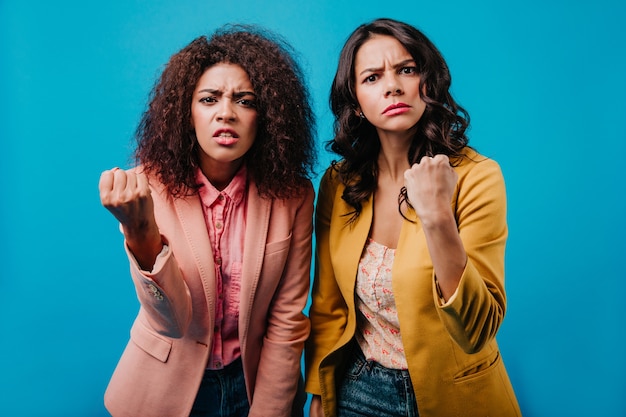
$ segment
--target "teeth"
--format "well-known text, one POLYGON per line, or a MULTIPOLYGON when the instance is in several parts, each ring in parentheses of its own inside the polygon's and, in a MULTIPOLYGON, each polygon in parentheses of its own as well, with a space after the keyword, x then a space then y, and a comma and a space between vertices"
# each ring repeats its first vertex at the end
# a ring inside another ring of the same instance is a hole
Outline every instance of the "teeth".
POLYGON ((223 132, 218 135, 220 137, 232 137, 234 136, 230 133, 223 132))

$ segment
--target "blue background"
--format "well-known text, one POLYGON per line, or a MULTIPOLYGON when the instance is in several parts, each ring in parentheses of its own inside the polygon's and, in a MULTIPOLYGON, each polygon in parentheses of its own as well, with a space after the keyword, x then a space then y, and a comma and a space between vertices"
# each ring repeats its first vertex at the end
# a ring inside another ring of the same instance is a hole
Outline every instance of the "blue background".
MULTIPOLYGON (((313 96, 320 143, 331 137, 331 121, 327 98, 340 47, 357 24, 384 16, 402 19, 421 28, 442 51, 452 69, 454 97, 472 114, 471 145, 501 163, 508 187, 510 237, 507 252, 507 285, 509 309, 498 339, 524 416, 626 416, 626 332, 625 213, 623 159, 626 152, 626 57, 624 52, 626 3, 611 0, 581 1, 533 0, 518 2, 449 0, 444 2, 318 1, 165 1, 113 0, 106 2, 0 0, 0 184, 3 196, 0 211, 0 416, 105 416, 102 394, 125 343, 138 307, 115 219, 100 206, 97 187, 100 172, 113 166, 128 166, 133 134, 150 89, 169 57, 196 37, 229 22, 259 23, 285 36, 299 52, 313 96)), ((321 150, 320 172, 330 157, 321 150)))

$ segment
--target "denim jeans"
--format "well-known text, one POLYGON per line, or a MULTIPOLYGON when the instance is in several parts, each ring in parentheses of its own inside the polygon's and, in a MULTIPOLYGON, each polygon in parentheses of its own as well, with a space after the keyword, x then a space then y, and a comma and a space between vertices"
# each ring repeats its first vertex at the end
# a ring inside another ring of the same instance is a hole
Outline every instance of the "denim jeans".
POLYGON ((241 359, 241 357, 221 370, 206 370, 191 412, 189 417, 246 417, 249 412, 249 407, 241 359))
POLYGON ((389 369, 373 361, 367 361, 356 343, 342 379, 338 382, 337 395, 338 417, 418 417, 417 404, 408 370, 389 369))

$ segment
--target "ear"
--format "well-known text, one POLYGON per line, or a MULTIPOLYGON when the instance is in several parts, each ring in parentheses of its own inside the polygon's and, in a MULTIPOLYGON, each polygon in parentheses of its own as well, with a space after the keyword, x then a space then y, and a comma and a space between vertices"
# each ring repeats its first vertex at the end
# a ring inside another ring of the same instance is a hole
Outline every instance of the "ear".
POLYGON ((356 108, 355 111, 356 116, 362 120, 365 119, 365 115, 364 114, 361 110, 360 108, 356 108))

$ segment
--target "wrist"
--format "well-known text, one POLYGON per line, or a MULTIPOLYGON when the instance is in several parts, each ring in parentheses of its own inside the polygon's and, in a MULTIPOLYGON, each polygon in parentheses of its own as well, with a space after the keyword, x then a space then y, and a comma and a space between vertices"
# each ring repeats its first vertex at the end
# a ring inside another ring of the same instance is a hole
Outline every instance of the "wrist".
POLYGON ((148 271, 152 270, 158 254, 162 251, 164 244, 162 237, 158 231, 158 230, 143 234, 124 233, 127 247, 135 258, 141 269, 148 271))
POLYGON ((450 224, 454 224, 456 229, 456 220, 453 211, 448 206, 448 208, 430 211, 419 215, 420 221, 424 229, 430 229, 434 230, 444 228, 450 225, 450 224))

